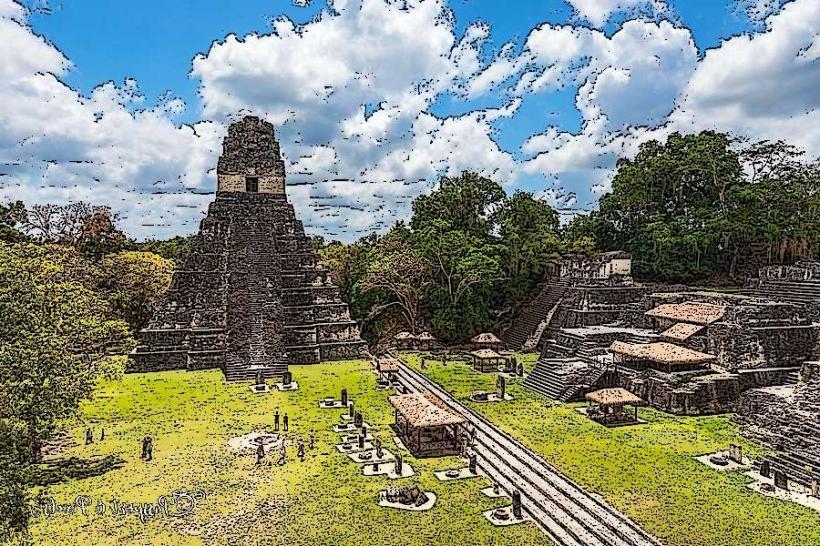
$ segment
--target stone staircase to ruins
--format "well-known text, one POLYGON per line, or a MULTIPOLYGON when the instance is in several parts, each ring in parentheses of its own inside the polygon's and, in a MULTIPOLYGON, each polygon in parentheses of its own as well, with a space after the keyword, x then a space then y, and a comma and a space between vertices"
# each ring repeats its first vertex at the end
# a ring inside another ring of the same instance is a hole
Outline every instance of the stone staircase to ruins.
POLYGON ((533 347, 538 345, 538 339, 530 340, 539 330, 543 331, 546 325, 541 326, 553 309, 560 301, 566 291, 566 286, 553 282, 548 282, 540 286, 536 296, 522 307, 510 326, 503 332, 501 337, 508 349, 513 350, 520 350, 527 344, 533 347))
POLYGON ((811 280, 795 281, 768 279, 763 279, 758 282, 756 287, 742 290, 741 293, 754 296, 777 301, 784 301, 798 303, 809 303, 820 304, 820 280, 811 280))
POLYGON ((584 377, 584 384, 578 384, 566 371, 569 361, 564 359, 542 359, 537 362, 534 368, 522 383, 524 387, 561 402, 569 402, 581 400, 588 390, 595 385, 603 378, 607 371, 604 367, 594 369, 584 377))
POLYGON ((232 262, 228 265, 233 283, 229 294, 228 329, 230 342, 240 346, 242 350, 226 355, 224 372, 227 381, 253 381, 260 372, 266 380, 281 376, 288 369, 281 326, 283 319, 280 290, 281 264, 278 257, 270 252, 270 244, 274 236, 273 227, 265 216, 259 217, 248 216, 245 222, 235 221, 231 224, 227 243, 231 250, 232 262))

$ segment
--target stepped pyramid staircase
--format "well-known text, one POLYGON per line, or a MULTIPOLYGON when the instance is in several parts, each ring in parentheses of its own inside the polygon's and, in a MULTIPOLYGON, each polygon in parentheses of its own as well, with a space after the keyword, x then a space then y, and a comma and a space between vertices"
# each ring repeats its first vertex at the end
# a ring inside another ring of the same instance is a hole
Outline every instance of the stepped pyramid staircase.
POLYGON ((366 353, 366 347, 337 287, 333 285, 285 194, 285 169, 271 124, 249 115, 229 127, 217 168, 218 189, 196 236, 192 239, 190 252, 173 276, 171 285, 149 326, 139 333, 140 343, 132 353, 128 371, 222 368, 227 380, 253 380, 260 372, 265 379, 282 375, 290 364, 305 364, 359 357, 366 353))
POLYGON ((771 300, 798 303, 809 303, 820 304, 820 280, 808 280, 798 281, 767 279, 759 279, 755 287, 743 289, 740 293, 746 295, 750 295, 771 300))
POLYGON ((605 386, 601 384, 606 378, 609 370, 604 366, 590 367, 583 376, 583 380, 579 383, 577 374, 569 373, 575 361, 568 359, 542 359, 537 362, 535 367, 525 379, 523 383, 524 387, 561 402, 569 402, 582 400, 584 395, 592 390, 605 386))
MULTIPOLYGON (((771 471, 779 470, 784 472, 790 481, 794 481, 806 487, 811 487, 812 481, 816 480, 820 481, 820 450, 816 445, 814 448, 798 449, 762 457, 755 461, 755 465, 759 471, 762 461, 765 460, 769 461, 771 471), (813 470, 808 471, 809 467, 813 470)), ((814 433, 820 436, 820 424, 814 428, 814 433)))
POLYGON ((523 306, 509 328, 500 336, 509 350, 533 349, 538 345, 541 335, 546 328, 555 309, 563 297, 567 289, 565 285, 553 282, 548 282, 540 285, 537 295, 533 299, 523 306))

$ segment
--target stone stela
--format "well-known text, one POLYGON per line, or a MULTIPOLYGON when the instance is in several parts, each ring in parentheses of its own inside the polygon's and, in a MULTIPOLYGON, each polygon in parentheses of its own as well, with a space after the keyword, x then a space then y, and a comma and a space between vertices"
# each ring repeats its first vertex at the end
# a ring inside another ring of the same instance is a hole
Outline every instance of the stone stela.
POLYGON ((742 447, 738 445, 734 444, 730 444, 729 446, 728 459, 738 464, 743 464, 743 458, 742 447))
POLYGON ((285 167, 271 123, 249 116, 229 126, 217 167, 218 186, 216 196, 191 243, 191 251, 173 274, 172 284, 148 327, 139 332, 139 345, 133 350, 129 372, 222 368, 227 380, 253 381, 260 375, 266 379, 282 377, 289 364, 309 364, 364 356, 366 346, 337 287, 331 281, 286 196, 285 167))

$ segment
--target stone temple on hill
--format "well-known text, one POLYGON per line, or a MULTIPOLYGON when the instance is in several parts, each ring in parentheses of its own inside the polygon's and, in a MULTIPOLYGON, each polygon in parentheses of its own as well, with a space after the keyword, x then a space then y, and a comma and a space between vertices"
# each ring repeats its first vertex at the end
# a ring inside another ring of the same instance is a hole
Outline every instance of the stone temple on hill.
POLYGON ((190 253, 174 274, 170 289, 148 327, 140 332, 140 344, 132 353, 129 371, 222 368, 227 380, 252 380, 260 373, 267 378, 282 375, 290 364, 306 364, 361 356, 367 351, 358 329, 329 274, 318 262, 318 257, 286 196, 284 163, 270 123, 250 116, 230 125, 217 166, 218 187, 216 195, 192 242, 190 253))

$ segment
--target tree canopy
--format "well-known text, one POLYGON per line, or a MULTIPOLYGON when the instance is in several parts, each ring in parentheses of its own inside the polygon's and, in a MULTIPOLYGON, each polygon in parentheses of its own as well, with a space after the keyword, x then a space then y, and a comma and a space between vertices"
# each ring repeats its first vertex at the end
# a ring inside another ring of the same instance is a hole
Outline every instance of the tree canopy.
POLYGON ((650 141, 642 144, 635 158, 619 160, 611 192, 600 199, 599 211, 575 220, 569 230, 577 241, 589 238, 604 250, 627 250, 633 255, 633 275, 642 279, 683 282, 725 279, 732 281, 754 272, 755 268, 766 263, 784 263, 816 257, 820 240, 819 204, 820 174, 817 165, 803 162, 799 151, 783 142, 766 142, 749 145, 732 140, 728 135, 707 131, 689 135, 671 134, 665 143, 650 141))

